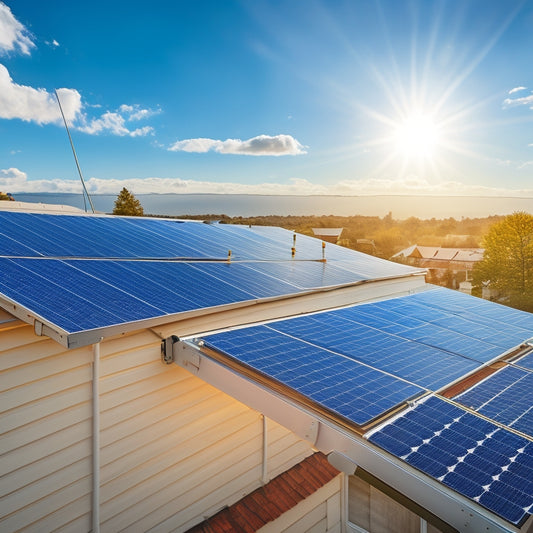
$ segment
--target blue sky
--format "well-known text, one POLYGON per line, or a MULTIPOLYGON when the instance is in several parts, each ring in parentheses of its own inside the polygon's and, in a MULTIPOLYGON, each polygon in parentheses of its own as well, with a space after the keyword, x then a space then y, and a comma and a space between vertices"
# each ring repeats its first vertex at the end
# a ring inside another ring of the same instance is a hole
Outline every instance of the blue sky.
POLYGON ((533 196, 533 0, 417 0, 293 0, 99 1, 84 2, 15 0, 0 3, 0 190, 12 192, 81 191, 81 187, 53 89, 58 90, 88 188, 93 193, 117 193, 124 185, 137 194, 148 192, 306 194, 444 194, 533 196))

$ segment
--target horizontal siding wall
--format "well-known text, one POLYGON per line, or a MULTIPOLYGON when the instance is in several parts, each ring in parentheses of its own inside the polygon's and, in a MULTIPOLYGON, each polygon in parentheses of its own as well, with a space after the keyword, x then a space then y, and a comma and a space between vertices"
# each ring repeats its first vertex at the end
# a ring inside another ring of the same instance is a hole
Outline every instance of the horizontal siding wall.
POLYGON ((91 409, 92 349, 89 347, 68 352, 53 340, 34 335, 32 327, 20 325, 15 327, 0 329, 0 473, 0 530, 4 532, 22 530, 31 531, 48 531, 75 521, 82 531, 90 528, 91 454, 91 409))
MULTIPOLYGON (((260 486, 262 473, 263 425, 261 415, 209 385, 176 365, 163 365, 160 360, 160 342, 150 331, 102 344, 101 377, 101 521, 102 531, 183 531, 260 486)), ((268 420, 268 476, 272 477, 292 466, 311 453, 310 445, 275 423, 268 420)))
MULTIPOLYGON (((175 365, 163 365, 160 359, 160 339, 150 331, 142 331, 101 343, 100 383, 101 501, 101 532, 134 531, 183 531, 260 486, 262 477, 263 423, 261 415, 214 388, 175 365)), ((92 407, 91 403, 92 347, 68 351, 52 340, 35 336, 30 326, 0 329, 0 531, 89 531, 91 527, 92 453, 91 442, 92 407)), ((310 445, 271 420, 267 420, 268 478, 273 478, 311 453, 310 445)))

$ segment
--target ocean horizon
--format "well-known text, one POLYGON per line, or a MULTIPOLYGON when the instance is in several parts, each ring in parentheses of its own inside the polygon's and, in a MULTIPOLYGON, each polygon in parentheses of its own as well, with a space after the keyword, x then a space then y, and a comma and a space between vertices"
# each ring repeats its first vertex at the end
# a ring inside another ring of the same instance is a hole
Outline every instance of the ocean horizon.
MULTIPOLYGON (((276 215, 317 216, 329 215, 344 216, 353 216, 357 215, 382 217, 391 212, 394 219, 403 220, 412 216, 423 219, 462 218, 482 218, 494 215, 507 215, 517 211, 533 212, 533 198, 503 197, 384 195, 365 196, 259 195, 235 194, 170 194, 141 194, 135 195, 143 207, 145 214, 165 216, 208 215, 226 215, 232 217, 246 217, 276 215)), ((14 195, 16 200, 25 202, 67 205, 85 209, 82 194, 58 193, 19 193, 14 195)), ((105 213, 112 212, 117 195, 95 194, 90 196, 97 211, 105 213)))

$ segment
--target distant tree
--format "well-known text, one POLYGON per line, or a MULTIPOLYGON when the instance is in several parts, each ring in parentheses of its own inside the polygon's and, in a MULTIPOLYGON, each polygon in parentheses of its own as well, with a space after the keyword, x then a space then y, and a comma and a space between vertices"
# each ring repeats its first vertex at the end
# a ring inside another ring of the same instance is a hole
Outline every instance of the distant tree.
POLYGON ((491 226, 483 241, 484 249, 484 258, 475 267, 473 273, 475 285, 480 286, 482 282, 490 281, 490 287, 499 291, 508 298, 509 305, 521 309, 533 311, 533 216, 524 212, 516 212, 491 226))
POLYGON ((125 188, 123 188, 117 197, 114 204, 113 214, 117 215, 136 216, 143 216, 144 212, 139 200, 135 198, 133 194, 125 188))
POLYGON ((377 256, 388 259, 407 245, 407 241, 398 227, 390 227, 392 228, 381 229, 375 233, 374 237, 375 245, 377 249, 377 256))
POLYGON ((14 199, 14 197, 9 193, 4 193, 0 191, 0 201, 13 201, 14 199))

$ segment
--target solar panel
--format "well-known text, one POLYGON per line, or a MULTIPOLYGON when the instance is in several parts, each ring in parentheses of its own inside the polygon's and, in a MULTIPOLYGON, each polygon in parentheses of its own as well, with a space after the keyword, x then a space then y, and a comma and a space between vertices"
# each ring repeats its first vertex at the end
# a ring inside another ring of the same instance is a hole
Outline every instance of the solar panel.
POLYGON ((268 326, 263 325, 206 336, 202 339, 208 347, 219 351, 257 371, 284 384, 331 411, 356 424, 361 425, 412 397, 419 395, 422 391, 417 387, 325 349, 311 345, 273 330, 268 326))
POLYGON ((355 360, 359 361, 431 390, 437 390, 478 367, 480 363, 463 357, 459 357, 446 351, 405 339, 380 328, 379 321, 373 320, 371 325, 366 325, 358 314, 359 305, 349 308, 300 317, 271 324, 272 329, 340 353, 355 360))
POLYGON ((531 330, 526 327, 529 321, 533 329, 533 315, 518 311, 519 317, 516 310, 500 305, 444 288, 435 288, 413 295, 408 298, 396 298, 380 302, 375 308, 380 308, 386 312, 409 317, 429 324, 433 327, 438 326, 449 332, 449 338, 457 337, 457 341, 463 336, 487 343, 485 347, 479 346, 478 349, 470 348, 470 357, 483 362, 490 361, 496 351, 499 354, 520 344, 530 336, 531 330), (497 320, 488 316, 485 312, 485 306, 491 309, 491 314, 499 316, 497 320), (498 349, 493 352, 489 345, 498 349), (505 323, 505 328, 500 327, 505 323), (450 308, 446 310, 448 303, 450 308))
POLYGON ((0 292, 23 307, 27 307, 68 332, 75 332, 199 309, 301 292, 299 288, 251 269, 244 264, 219 262, 209 263, 189 263, 181 261, 59 260, 51 259, 21 258, 9 259, 0 258, 0 292))
POLYGON ((428 308, 441 309, 447 313, 462 316, 470 321, 493 328, 497 335, 506 333, 500 325, 504 324, 514 332, 519 330, 523 336, 520 341, 526 340, 533 329, 533 314, 524 312, 499 304, 480 298, 475 298, 457 291, 439 287, 419 294, 418 303, 428 308))
POLYGON ((533 370, 533 351, 519 359, 515 361, 516 365, 526 369, 533 370))
POLYGON ((526 439, 436 397, 432 396, 367 436, 368 440, 384 449, 454 490, 479 503, 512 524, 521 525, 533 511, 533 442, 526 439))
POLYGON ((258 272, 265 273, 276 279, 282 279, 298 287, 303 290, 307 290, 319 287, 329 287, 352 283, 365 279, 351 273, 337 268, 334 264, 311 261, 295 261, 290 263, 273 262, 265 263, 258 262, 249 264, 250 268, 258 272))
POLYGON ((506 425, 533 437, 533 373, 522 369, 508 366, 491 375, 454 399, 461 404, 471 408, 489 418, 506 425))

